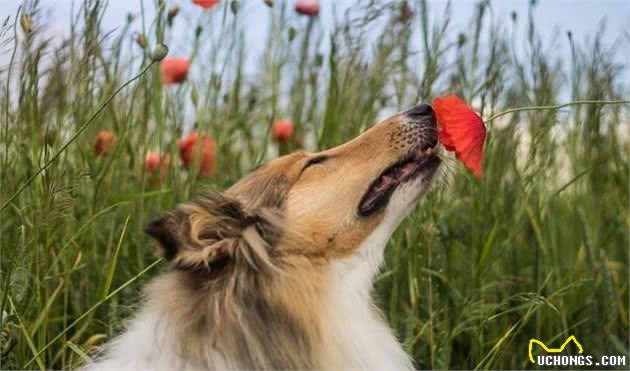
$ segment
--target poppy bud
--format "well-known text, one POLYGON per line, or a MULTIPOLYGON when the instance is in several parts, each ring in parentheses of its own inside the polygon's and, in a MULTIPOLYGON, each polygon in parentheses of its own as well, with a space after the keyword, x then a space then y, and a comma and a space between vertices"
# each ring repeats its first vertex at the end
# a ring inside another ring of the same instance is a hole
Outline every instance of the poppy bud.
POLYGON ((235 0, 232 0, 231 4, 230 5, 231 12, 235 15, 237 14, 240 8, 240 4, 239 1, 235 0))
POLYGON ((145 49, 147 46, 147 41, 145 35, 142 33, 138 33, 135 39, 136 43, 143 49, 145 49))
POLYGON ((409 21, 413 18, 414 14, 412 10, 406 1, 402 3, 401 2, 400 14, 398 19, 403 23, 405 23, 409 21))
POLYGON ((288 32, 288 38, 290 42, 295 38, 297 34, 297 30, 293 27, 289 27, 288 32))
POLYGON ((319 0, 298 0, 295 5, 295 9, 297 13, 310 16, 317 16, 319 12, 319 0))
POLYGON ((94 147, 95 154, 98 156, 105 156, 109 155, 112 151, 114 147, 115 143, 115 138, 113 134, 108 131, 103 130, 98 133, 96 137, 96 141, 94 147))
POLYGON ((291 137, 293 133, 293 123, 289 120, 279 120, 273 124, 272 131, 273 138, 278 142, 283 143, 287 142, 291 137))
POLYGON ((467 38, 465 34, 463 33, 459 33, 458 35, 457 44, 460 48, 464 46, 465 43, 466 45, 467 39, 467 38))
POLYGON ((169 9, 169 10, 167 14, 167 22, 169 26, 173 24, 172 23, 173 19, 177 16, 180 10, 179 6, 175 5, 169 9))
POLYGON ((153 51, 151 55, 151 57, 152 61, 157 62, 161 61, 165 58, 169 51, 168 47, 164 44, 158 44, 153 51))
POLYGON ((28 35, 29 34, 33 31, 33 18, 28 14, 25 13, 21 15, 20 20, 20 25, 24 33, 28 35))
POLYGON ((177 16, 180 10, 180 7, 176 5, 173 5, 169 10, 167 14, 168 17, 173 18, 177 16))

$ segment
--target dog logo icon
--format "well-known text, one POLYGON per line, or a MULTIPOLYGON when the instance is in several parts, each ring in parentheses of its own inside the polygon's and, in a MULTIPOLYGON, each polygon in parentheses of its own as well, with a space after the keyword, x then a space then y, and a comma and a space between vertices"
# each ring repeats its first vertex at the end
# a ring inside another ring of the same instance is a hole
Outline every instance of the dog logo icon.
POLYGON ((543 342, 537 339, 530 339, 528 348, 529 358, 532 363, 536 365, 536 363, 532 354, 533 346, 534 344, 538 344, 541 347, 548 353, 561 353, 569 343, 573 342, 578 348, 578 353, 583 353, 583 348, 574 335, 572 335, 566 339, 562 345, 558 348, 550 348, 546 346, 543 342))

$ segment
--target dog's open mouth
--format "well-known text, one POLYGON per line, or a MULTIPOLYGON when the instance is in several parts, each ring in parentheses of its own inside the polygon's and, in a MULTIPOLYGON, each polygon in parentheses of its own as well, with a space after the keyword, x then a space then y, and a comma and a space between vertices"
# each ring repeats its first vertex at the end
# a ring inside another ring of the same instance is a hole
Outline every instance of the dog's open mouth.
POLYGON ((384 208, 388 203, 390 198, 396 189, 401 185, 416 178, 422 174, 426 174, 428 178, 433 174, 441 162, 440 158, 437 154, 437 146, 424 149, 419 149, 414 151, 410 154, 384 170, 372 183, 362 198, 358 210, 359 214, 364 217, 369 216, 384 208))

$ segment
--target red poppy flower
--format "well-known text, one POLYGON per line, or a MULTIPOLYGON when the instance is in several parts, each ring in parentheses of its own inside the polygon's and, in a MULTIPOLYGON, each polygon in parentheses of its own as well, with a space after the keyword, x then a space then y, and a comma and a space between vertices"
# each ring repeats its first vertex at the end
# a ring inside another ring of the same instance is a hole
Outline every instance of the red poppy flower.
POLYGON ((94 148, 95 154, 98 156, 105 156, 109 155, 112 151, 114 147, 115 143, 115 136, 108 131, 102 130, 97 134, 95 143, 94 148))
POLYGON ((169 154, 162 154, 156 151, 148 153, 145 158, 145 167, 148 173, 154 173, 159 172, 159 179, 160 183, 163 181, 170 165, 170 160, 171 158, 169 154))
POLYGON ((189 166, 193 162, 194 154, 194 146, 197 140, 197 133, 194 132, 190 134, 181 138, 178 142, 180 153, 184 166, 189 166))
POLYGON ((317 16, 319 12, 319 0, 298 0, 295 5, 296 12, 304 15, 313 16, 317 16))
POLYGON ((148 153, 145 158, 145 166, 147 171, 152 173, 162 168, 167 167, 170 163, 170 154, 162 154, 156 151, 148 153))
POLYGON ((190 63, 189 59, 185 58, 170 58, 163 60, 160 64, 161 76, 161 80, 162 84, 166 85, 171 84, 180 83, 186 80, 188 74, 190 63))
POLYGON ((483 154, 483 147, 486 134, 486 130, 483 121, 467 104, 457 97, 453 95, 436 98, 433 102, 433 108, 436 114, 437 119, 439 140, 448 151, 453 151, 458 159, 479 178, 482 174, 483 154))
POLYGON ((217 5, 220 1, 221 0, 192 0, 192 3, 201 7, 205 9, 208 9, 213 7, 217 5))
POLYGON ((187 136, 181 138, 178 144, 182 161, 185 167, 189 167, 195 163, 196 154, 201 154, 200 165, 200 173, 203 175, 209 175, 213 172, 215 163, 215 143, 211 138, 201 135, 201 140, 195 131, 187 136))
POLYGON ((293 123, 289 120, 281 120, 274 123, 272 129, 272 134, 275 140, 279 142, 287 142, 291 137, 293 133, 293 123))

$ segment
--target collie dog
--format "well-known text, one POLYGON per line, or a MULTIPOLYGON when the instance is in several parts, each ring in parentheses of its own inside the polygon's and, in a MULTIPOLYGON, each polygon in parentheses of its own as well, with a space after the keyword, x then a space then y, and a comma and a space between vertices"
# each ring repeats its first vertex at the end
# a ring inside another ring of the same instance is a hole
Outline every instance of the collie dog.
POLYGON ((148 286, 143 307, 124 333, 107 345, 102 355, 85 368, 91 370, 148 369, 153 370, 248 369, 413 369, 412 363, 370 298, 374 278, 383 260, 384 248, 392 233, 429 186, 441 162, 436 150, 438 142, 435 114, 429 105, 423 104, 388 118, 347 143, 319 153, 296 152, 263 165, 222 193, 213 193, 183 204, 157 217, 147 225, 146 232, 157 241, 159 252, 173 266, 170 271, 158 277, 148 286))

